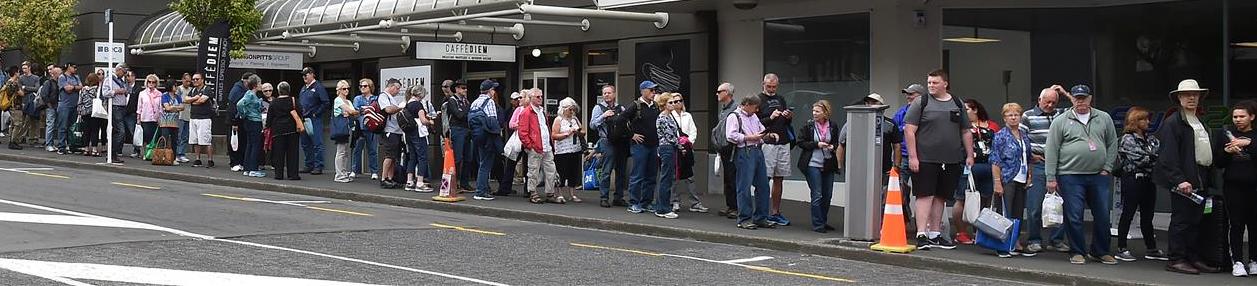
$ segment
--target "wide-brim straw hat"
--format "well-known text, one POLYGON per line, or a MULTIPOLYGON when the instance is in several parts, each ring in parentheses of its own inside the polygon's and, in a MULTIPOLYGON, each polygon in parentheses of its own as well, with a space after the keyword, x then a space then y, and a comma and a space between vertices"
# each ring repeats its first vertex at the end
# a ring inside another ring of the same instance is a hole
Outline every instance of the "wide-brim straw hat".
POLYGON ((1178 93, 1192 91, 1201 92, 1201 96, 1202 98, 1208 95, 1209 89, 1200 87, 1199 83, 1193 79, 1185 79, 1179 83, 1176 90, 1169 92, 1169 96, 1171 100, 1177 100, 1178 96, 1178 93))

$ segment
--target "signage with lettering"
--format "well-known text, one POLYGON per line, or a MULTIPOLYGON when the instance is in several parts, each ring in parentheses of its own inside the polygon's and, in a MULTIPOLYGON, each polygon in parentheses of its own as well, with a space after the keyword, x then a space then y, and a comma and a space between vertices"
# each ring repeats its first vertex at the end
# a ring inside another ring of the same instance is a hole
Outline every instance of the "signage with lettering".
POLYGON ((112 43, 106 42, 95 42, 94 57, 94 61, 98 63, 106 63, 111 62, 110 58, 112 55, 112 63, 125 63, 125 43, 119 42, 112 43))
POLYGON ((300 53, 252 51, 246 50, 245 57, 238 59, 231 59, 230 68, 247 69, 284 70, 301 70, 303 66, 304 55, 300 53))
POLYGON ((433 92, 432 75, 431 77, 432 69, 430 65, 418 66, 379 69, 380 75, 378 84, 380 92, 384 90, 389 79, 398 79, 402 85, 398 96, 405 96, 411 86, 422 86, 427 90, 427 95, 424 100, 431 104, 433 92))
POLYGON ((414 46, 416 53, 416 59, 441 60, 476 61, 507 62, 516 62, 516 47, 507 45, 497 45, 462 43, 430 42, 416 42, 414 46))
POLYGON ((210 26, 201 33, 201 39, 198 51, 197 72, 203 73, 204 79, 204 93, 213 98, 216 110, 221 106, 225 107, 223 86, 226 79, 226 72, 230 62, 230 30, 227 22, 220 22, 210 26))

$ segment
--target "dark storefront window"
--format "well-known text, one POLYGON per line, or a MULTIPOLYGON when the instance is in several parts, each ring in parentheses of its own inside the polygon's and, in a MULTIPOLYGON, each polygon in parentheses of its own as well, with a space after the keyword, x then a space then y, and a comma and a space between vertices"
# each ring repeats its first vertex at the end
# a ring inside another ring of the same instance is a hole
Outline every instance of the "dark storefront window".
MULTIPOLYGON (((1173 104, 1167 94, 1183 79, 1195 79, 1213 92, 1203 101, 1208 112, 1206 123, 1214 128, 1229 122, 1223 92, 1223 46, 1220 2, 1200 0, 1104 7, 1035 9, 954 9, 944 11, 943 47, 952 77, 951 88, 960 96, 978 99, 984 103, 990 114, 996 114, 1003 102, 1017 102, 1027 107, 1034 102, 1040 90, 1053 84, 1060 84, 1067 87, 1078 84, 1091 84, 1097 94, 1094 105, 1109 112, 1120 126, 1129 107, 1137 104, 1162 113, 1173 104), (963 41, 964 37, 988 40, 980 42, 963 41)), ((1236 70, 1252 69, 1252 61, 1247 59, 1248 66, 1236 65, 1236 70)), ((1253 32, 1236 30, 1232 33, 1249 34, 1253 32)), ((1253 4, 1244 4, 1251 12, 1253 4)))
MULTIPOLYGON (((778 74, 780 79, 778 94, 784 96, 796 114, 793 121, 793 128, 797 130, 811 119, 811 105, 820 99, 829 100, 834 110, 831 121, 842 124, 846 117, 840 108, 869 94, 870 57, 869 31, 869 15, 865 13, 764 21, 764 71, 778 74)), ((762 87, 740 87, 740 94, 757 94, 762 87)), ((795 171, 790 179, 802 179, 800 172, 795 171)), ((792 157, 797 161, 799 154, 798 149, 794 149, 792 157)))

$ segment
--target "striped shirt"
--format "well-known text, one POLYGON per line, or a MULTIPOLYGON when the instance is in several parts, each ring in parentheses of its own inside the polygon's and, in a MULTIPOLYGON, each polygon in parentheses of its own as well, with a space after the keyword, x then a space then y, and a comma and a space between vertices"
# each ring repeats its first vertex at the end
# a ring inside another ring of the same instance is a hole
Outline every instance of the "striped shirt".
POLYGON ((1046 143, 1049 132, 1049 128, 1053 119, 1060 114, 1060 110, 1049 113, 1043 111, 1040 107, 1036 107, 1023 113, 1020 125, 1020 129, 1030 138, 1032 154, 1037 155, 1044 155, 1044 147, 1046 143))

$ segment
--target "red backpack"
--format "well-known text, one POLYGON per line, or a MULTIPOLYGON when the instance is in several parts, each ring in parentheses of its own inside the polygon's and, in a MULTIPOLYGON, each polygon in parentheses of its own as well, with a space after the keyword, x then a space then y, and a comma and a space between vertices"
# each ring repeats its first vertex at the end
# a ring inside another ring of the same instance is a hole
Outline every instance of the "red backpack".
POLYGON ((377 134, 384 133, 387 122, 387 117, 383 114, 378 102, 373 102, 369 105, 363 107, 362 113, 361 113, 364 119, 364 127, 366 131, 377 134))

